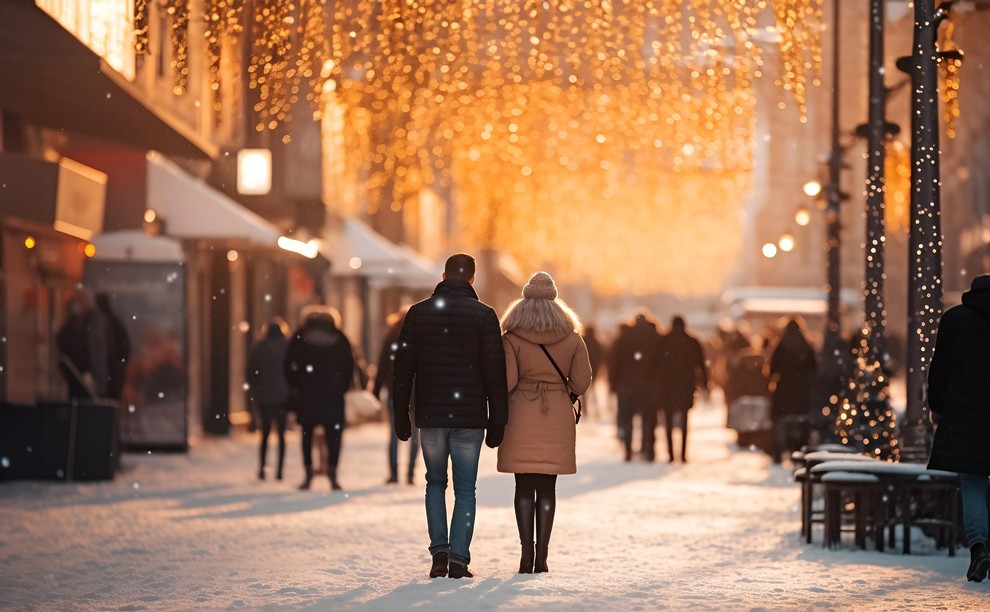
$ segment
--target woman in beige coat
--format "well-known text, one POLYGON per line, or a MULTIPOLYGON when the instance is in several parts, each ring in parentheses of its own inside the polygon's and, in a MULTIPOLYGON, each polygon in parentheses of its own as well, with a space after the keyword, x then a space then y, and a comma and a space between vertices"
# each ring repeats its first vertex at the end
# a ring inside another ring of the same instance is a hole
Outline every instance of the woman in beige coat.
POLYGON ((546 572, 549 540, 555 512, 555 485, 557 475, 576 473, 575 416, 567 391, 584 394, 591 384, 591 368, 578 317, 563 301, 557 299, 557 288, 549 274, 537 271, 523 289, 522 296, 508 307, 502 321, 509 399, 509 416, 503 440, 498 449, 498 471, 515 474, 515 511, 522 549, 519 573, 546 572), (567 380, 566 384, 540 346, 545 347, 567 380), (534 522, 536 536, 534 553, 534 522))

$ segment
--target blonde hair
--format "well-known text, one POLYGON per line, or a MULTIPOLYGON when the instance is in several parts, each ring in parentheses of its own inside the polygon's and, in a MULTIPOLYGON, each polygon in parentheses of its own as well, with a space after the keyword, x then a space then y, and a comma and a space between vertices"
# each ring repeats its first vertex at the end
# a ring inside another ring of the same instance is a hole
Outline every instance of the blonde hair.
POLYGON ((544 298, 524 298, 514 300, 507 308, 501 320, 501 325, 504 332, 508 332, 521 329, 539 332, 557 331, 566 332, 574 331, 580 334, 583 330, 579 317, 566 303, 558 298, 552 300, 544 298))

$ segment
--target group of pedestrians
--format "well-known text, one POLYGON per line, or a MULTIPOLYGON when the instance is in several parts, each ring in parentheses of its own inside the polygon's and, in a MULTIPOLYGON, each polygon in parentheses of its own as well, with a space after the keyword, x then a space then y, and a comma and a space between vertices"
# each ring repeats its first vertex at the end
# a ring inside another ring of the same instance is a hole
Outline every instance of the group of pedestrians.
POLYGON ((290 339, 286 338, 283 323, 278 321, 268 324, 265 337, 252 347, 248 361, 247 374, 249 401, 258 405, 261 418, 261 438, 259 479, 265 479, 268 438, 274 423, 278 436, 278 459, 276 479, 281 480, 283 476, 287 412, 293 412, 302 430, 301 445, 305 477, 299 488, 309 490, 314 474, 312 451, 314 438, 320 427, 326 446, 327 475, 333 490, 341 490, 337 475, 337 468, 345 423, 345 392, 354 386, 355 357, 350 343, 339 327, 339 317, 333 308, 309 305, 303 312, 303 323, 290 339))
POLYGON ((443 277, 431 297, 410 307, 400 332, 394 367, 394 430, 400 439, 409 439, 412 433, 411 404, 415 397, 415 425, 419 428, 426 471, 426 512, 432 562, 429 576, 470 577, 470 549, 476 518, 476 482, 482 442, 498 450, 498 471, 515 475, 514 509, 521 546, 519 573, 548 572, 549 543, 556 511, 556 476, 576 473, 576 421, 569 393, 583 394, 591 384, 591 368, 578 317, 558 297, 554 280, 544 272, 535 273, 523 289, 522 297, 511 304, 500 322, 495 310, 480 301, 473 288, 477 263, 467 254, 456 254, 447 260, 443 277), (448 525, 445 497, 449 465, 453 473, 454 508, 448 525))
POLYGON ((695 392, 700 389, 707 394, 709 383, 708 366, 699 340, 687 332, 684 319, 678 315, 672 319, 670 332, 663 334, 657 323, 647 311, 639 311, 631 322, 620 327, 608 356, 609 385, 617 400, 617 421, 619 436, 623 443, 627 462, 632 460, 634 419, 639 418, 641 435, 640 452, 647 462, 655 461, 656 429, 659 414, 663 414, 668 461, 673 463, 678 455, 683 463, 687 460, 688 413, 694 402, 695 392), (673 431, 677 427, 680 431, 680 452, 676 454, 673 431))

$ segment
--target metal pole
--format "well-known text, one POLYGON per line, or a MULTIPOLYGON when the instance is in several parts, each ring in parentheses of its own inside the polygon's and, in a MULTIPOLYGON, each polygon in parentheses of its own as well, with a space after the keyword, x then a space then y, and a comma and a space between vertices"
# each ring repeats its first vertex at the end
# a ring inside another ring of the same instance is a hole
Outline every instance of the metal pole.
POLYGON ((825 210, 825 220, 826 226, 825 245, 828 265, 826 287, 828 291, 827 316, 825 335, 826 358, 831 362, 841 364, 845 356, 842 351, 835 352, 842 342, 839 306, 839 292, 842 286, 840 271, 839 248, 841 244, 841 225, 839 217, 839 204, 842 198, 839 182, 842 169, 842 148, 839 142, 839 33, 842 28, 839 19, 839 0, 835 0, 832 33, 832 148, 828 157, 828 175, 827 206, 825 210))
POLYGON ((883 363, 886 316, 884 301, 884 261, 885 207, 884 203, 885 187, 884 163, 885 155, 885 105, 886 91, 884 81, 884 0, 870 0, 869 71, 869 96, 867 136, 866 225, 865 290, 864 302, 866 335, 863 356, 867 364, 883 363))
POLYGON ((912 134, 911 199, 911 214, 909 250, 907 357, 907 403, 904 437, 905 447, 916 448, 925 444, 926 378, 927 369, 934 346, 934 337, 942 309, 939 148, 938 83, 936 37, 942 11, 935 11, 934 0, 915 0, 915 29, 910 67, 913 93, 911 123, 912 134))
POLYGON ((840 258, 841 235, 840 206, 842 196, 840 183, 843 151, 840 142, 840 34, 841 30, 840 7, 841 0, 833 0, 832 99, 831 118, 831 147, 828 159, 828 183, 826 191, 826 224, 827 276, 826 284, 827 296, 827 317, 822 350, 822 370, 828 391, 826 398, 826 405, 835 405, 842 391, 841 384, 845 378, 847 354, 841 335, 840 304, 841 277, 840 258))

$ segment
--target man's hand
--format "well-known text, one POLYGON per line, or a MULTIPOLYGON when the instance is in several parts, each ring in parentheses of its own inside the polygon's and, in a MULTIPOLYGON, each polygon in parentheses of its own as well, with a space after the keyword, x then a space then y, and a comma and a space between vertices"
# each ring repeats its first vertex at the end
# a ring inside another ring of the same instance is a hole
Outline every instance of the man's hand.
POLYGON ((403 416, 396 415, 393 425, 395 432, 397 438, 402 441, 408 441, 412 435, 411 424, 408 415, 403 416))
POLYGON ((485 442, 488 447, 495 448, 499 446, 503 440, 505 424, 494 424, 490 423, 487 432, 485 442))

